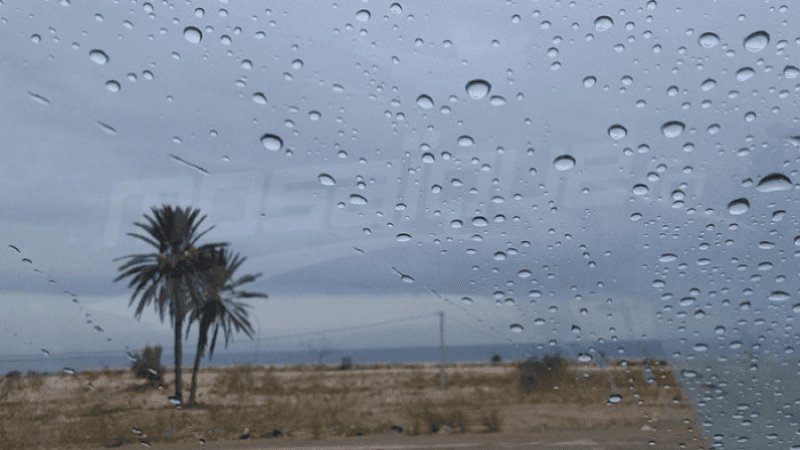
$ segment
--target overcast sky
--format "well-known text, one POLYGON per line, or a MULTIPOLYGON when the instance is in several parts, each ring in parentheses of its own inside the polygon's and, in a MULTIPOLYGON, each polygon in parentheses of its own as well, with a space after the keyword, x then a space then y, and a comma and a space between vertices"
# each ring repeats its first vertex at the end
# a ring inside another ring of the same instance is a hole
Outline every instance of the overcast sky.
MULTIPOLYGON (((744 2, 736 9, 705 2, 607 2, 576 6, 566 2, 499 3, 463 2, 457 10, 436 4, 394 6, 391 1, 325 3, 284 2, 267 9, 248 2, 207 2, 203 10, 187 2, 7 2, 0 7, 2 136, 0 167, 0 299, 3 333, 0 354, 121 350, 151 344, 172 345, 171 329, 150 310, 137 322, 126 281, 115 283, 118 257, 151 249, 128 235, 153 204, 198 206, 215 228, 202 242, 225 242, 247 259, 239 273, 265 273, 248 288, 270 295, 251 309, 263 337, 333 329, 426 315, 413 321, 324 336, 336 347, 438 345, 438 311, 445 311, 448 344, 652 338, 685 339, 687 356, 701 343, 727 346, 745 334, 796 344, 793 318, 800 309, 797 280, 797 132, 799 92, 797 9, 744 2)), ((259 346, 274 350, 301 345, 303 338, 285 338, 259 346)), ((253 347, 241 334, 235 341, 253 347)))

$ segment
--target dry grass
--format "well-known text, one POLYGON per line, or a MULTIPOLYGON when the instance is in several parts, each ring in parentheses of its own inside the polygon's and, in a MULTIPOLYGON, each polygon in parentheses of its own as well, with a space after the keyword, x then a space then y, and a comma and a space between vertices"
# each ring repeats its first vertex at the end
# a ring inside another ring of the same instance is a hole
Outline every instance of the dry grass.
MULTIPOLYGON (((166 373, 166 389, 145 386, 145 380, 135 378, 131 370, 107 370, 57 375, 1 378, 0 390, 0 441, 10 448, 94 448, 144 442, 156 443, 240 440, 247 433, 250 439, 271 438, 275 435, 323 438, 400 432, 410 435, 441 433, 520 433, 543 429, 590 430, 639 425, 668 418, 697 421, 689 405, 681 400, 680 388, 668 366, 652 366, 655 383, 645 381, 643 366, 633 364, 607 372, 590 366, 570 365, 560 378, 539 384, 540 389, 525 389, 517 362, 505 362, 497 364, 455 364, 447 368, 447 389, 439 390, 439 369, 433 364, 419 364, 354 366, 351 370, 341 371, 332 366, 259 367, 255 366, 203 369, 198 376, 198 407, 177 409, 166 400, 173 388, 172 371, 166 373), (609 406, 609 396, 614 393, 623 396, 620 402, 609 406), (615 392, 609 384, 609 374, 613 374, 615 392)), ((186 370, 183 382, 188 391, 191 371, 186 370)))

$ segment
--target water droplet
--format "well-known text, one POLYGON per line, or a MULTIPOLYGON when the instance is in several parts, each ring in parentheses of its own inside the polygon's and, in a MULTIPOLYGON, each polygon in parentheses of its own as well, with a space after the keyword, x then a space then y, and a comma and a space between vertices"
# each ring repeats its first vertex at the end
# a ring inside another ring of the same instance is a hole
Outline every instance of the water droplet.
POLYGON ((27 93, 32 100, 42 105, 49 105, 50 101, 46 98, 42 96, 29 91, 27 91, 27 93))
POLYGON ((638 195, 644 195, 648 193, 649 193, 649 187, 643 184, 638 184, 634 186, 632 190, 633 194, 638 195))
POLYGON ((252 98, 253 102, 254 102, 261 105, 266 105, 268 101, 264 94, 260 92, 258 92, 253 94, 252 98))
POLYGON ((431 187, 431 191, 433 194, 437 194, 441 192, 442 188, 440 185, 434 185, 431 187))
POLYGON ((529 270, 525 269, 518 271, 518 277, 525 279, 525 278, 529 278, 532 274, 533 273, 529 270))
POLYGON ((63 372, 67 374, 74 375, 76 372, 76 370, 68 367, 64 367, 63 370, 63 372))
POLYGON ((608 401, 610 403, 617 403, 621 402, 622 398, 622 396, 618 394, 613 394, 609 396, 608 401))
POLYGON ((111 135, 115 135, 118 133, 117 132, 114 128, 109 125, 99 121, 97 121, 98 126, 107 134, 111 135))
POLYGON ((512 332, 519 333, 523 331, 524 329, 522 325, 514 323, 516 324, 510 324, 510 329, 512 332))
POLYGON ((474 99, 481 99, 488 95, 491 89, 491 85, 487 81, 480 79, 476 79, 467 83, 466 90, 470 97, 474 99))
POLYGON ((427 152, 422 155, 422 161, 425 163, 431 164, 435 162, 435 158, 433 154, 427 152))
POLYGON ((393 3, 390 7, 390 11, 394 14, 401 14, 403 10, 402 6, 398 3, 393 3))
POLYGON ((800 313, 800 303, 793 305, 792 309, 794 313, 800 313))
POLYGON ((732 215, 740 215, 746 213, 749 209, 750 205, 748 200, 744 198, 740 198, 729 203, 728 206, 728 212, 732 215))
POLYGON ((593 358, 590 354, 584 353, 579 353, 578 357, 578 361, 582 363, 586 363, 591 362, 593 358))
POLYGON ((764 31, 758 31, 749 35, 744 41, 744 45, 747 50, 751 52, 757 52, 763 50, 768 45, 770 38, 769 34, 764 31))
POLYGON ((792 187, 792 183, 790 179, 781 173, 772 173, 762 178, 757 185, 757 190, 763 193, 790 190, 792 187))
POLYGON ((42 347, 41 352, 46 356, 50 356, 50 352, 47 350, 43 348, 42 347))
POLYGON ((119 83, 114 80, 110 80, 105 83, 105 87, 111 92, 117 92, 119 91, 121 87, 119 83))
POLYGON ((492 96, 490 99, 490 104, 493 106, 501 106, 505 105, 506 101, 504 97, 498 96, 492 96))
POLYGON ((320 113, 317 111, 310 111, 308 114, 309 119, 313 121, 318 121, 321 117, 321 113, 320 113))
POLYGON ((794 66, 789 65, 784 68, 784 77, 787 78, 792 79, 797 77, 800 76, 800 69, 794 66))
POLYGON ((95 50, 90 51, 89 55, 91 60, 97 64, 102 65, 106 64, 109 60, 108 56, 104 52, 100 50, 95 49, 95 50))
POLYGON ((610 17, 606 16, 599 16, 595 21, 595 26, 596 30, 600 32, 605 31, 613 27, 613 21, 610 17))
POLYGON ((715 46, 719 43, 720 39, 716 34, 709 32, 702 34, 699 38, 699 44, 706 48, 711 48, 715 46))
POLYGON ((716 81, 712 79, 707 79, 702 83, 701 88, 704 91, 708 91, 712 89, 716 86, 716 81))
POLYGON ((434 104, 433 100, 427 95, 422 94, 424 95, 420 95, 417 99, 416 102, 418 106, 424 109, 429 109, 433 108, 434 104))
POLYGON ((283 145, 281 138, 275 135, 271 134, 265 134, 260 139, 263 146, 268 150, 273 151, 277 151, 281 149, 283 145))
POLYGON ((199 43, 202 39, 202 32, 197 28, 189 26, 184 29, 184 35, 185 39, 191 43, 195 44, 199 43))
POLYGON ((753 77, 755 73, 753 69, 749 67, 745 67, 736 72, 736 77, 738 81, 746 81, 753 77))
POLYGON ((461 220, 455 219, 450 222, 450 224, 451 228, 455 228, 456 229, 460 228, 463 226, 463 222, 461 220))
POLYGON ((785 301, 791 298, 789 294, 785 292, 781 291, 774 291, 768 296, 768 300, 778 302, 785 301))
POLYGON ((412 238, 412 236, 406 233, 401 233, 396 236, 396 240, 399 242, 407 242, 411 240, 412 238))
POLYGON ((586 88, 590 88, 591 87, 595 84, 597 80, 596 77, 592 76, 588 76, 583 79, 583 84, 586 88))
POLYGON ((356 14, 356 19, 360 22, 366 22, 370 20, 371 16, 371 12, 365 9, 361 9, 363 10, 359 10, 356 14))
POLYGON ((474 141, 472 137, 465 135, 458 138, 458 142, 459 146, 464 147, 469 147, 473 145, 474 141))
POLYGON ((682 122, 676 121, 671 121, 662 125, 661 130, 664 135, 668 138, 674 138, 680 136, 684 130, 685 126, 682 122))
POLYGON ((325 173, 323 173, 318 176, 319 181, 322 185, 327 186, 335 186, 336 182, 334 178, 332 176, 325 173))
POLYGON ((473 304, 473 300, 469 297, 464 297, 460 300, 465 304, 469 305, 473 304))
POLYGON ((484 217, 480 216, 477 216, 472 219, 472 225, 478 227, 483 227, 488 225, 488 221, 484 217))
POLYGON ((576 162, 572 156, 568 155, 564 155, 557 157, 554 161, 554 165, 557 170, 562 171, 570 170, 575 166, 576 162))
POLYGON ((351 194, 349 200, 351 204, 358 205, 366 205, 368 202, 366 198, 360 195, 356 194, 351 194))
POLYGON ((627 130, 623 126, 619 125, 612 125, 608 130, 608 134, 611 138, 616 140, 624 138, 627 134, 627 130))
POLYGON ((677 256, 673 254, 669 253, 665 253, 660 256, 658 260, 660 262, 669 262, 673 261, 677 259, 677 256))

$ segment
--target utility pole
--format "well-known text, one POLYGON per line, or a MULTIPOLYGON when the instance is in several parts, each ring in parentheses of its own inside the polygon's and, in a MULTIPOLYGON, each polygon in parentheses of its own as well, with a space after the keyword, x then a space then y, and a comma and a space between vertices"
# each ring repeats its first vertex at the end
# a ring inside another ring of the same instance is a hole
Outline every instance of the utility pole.
POLYGON ((444 313, 440 311, 440 336, 441 340, 440 349, 440 388, 443 390, 445 387, 445 371, 444 373, 445 361, 444 336, 443 334, 444 328, 443 329, 444 321, 444 313))

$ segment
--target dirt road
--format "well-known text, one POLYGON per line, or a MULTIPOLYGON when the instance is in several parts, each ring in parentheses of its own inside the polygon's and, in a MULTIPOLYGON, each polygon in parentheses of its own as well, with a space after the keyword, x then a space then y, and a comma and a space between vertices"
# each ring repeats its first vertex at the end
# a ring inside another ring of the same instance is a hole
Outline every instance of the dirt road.
MULTIPOLYGON (((527 434, 478 434, 417 436, 393 435, 344 437, 322 440, 284 438, 262 439, 220 443, 210 442, 204 445, 196 444, 155 444, 150 448, 166 450, 254 450, 259 449, 282 450, 365 450, 369 449, 386 450, 410 449, 417 450, 452 449, 556 449, 595 450, 668 449, 685 448, 689 449, 710 448, 710 442, 704 439, 696 432, 688 433, 685 428, 679 428, 676 422, 674 427, 643 431, 637 428, 629 427, 619 428, 603 431, 550 431, 527 434)), ((141 445, 119 447, 124 450, 142 449, 141 445)))

